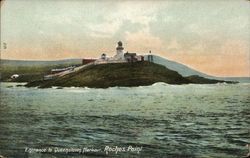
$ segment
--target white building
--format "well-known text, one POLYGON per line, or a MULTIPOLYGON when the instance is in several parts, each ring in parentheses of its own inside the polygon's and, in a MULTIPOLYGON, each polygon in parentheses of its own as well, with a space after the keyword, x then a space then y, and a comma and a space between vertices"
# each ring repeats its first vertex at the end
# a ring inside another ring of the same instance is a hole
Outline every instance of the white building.
POLYGON ((144 55, 138 55, 135 53, 131 53, 127 52, 125 53, 123 45, 121 41, 120 41, 116 44, 118 44, 116 48, 116 54, 112 57, 106 57, 108 56, 104 53, 102 54, 100 58, 95 61, 95 63, 106 63, 123 62, 129 62, 144 61, 144 55))
POLYGON ((124 49, 122 45, 122 42, 120 41, 119 40, 118 45, 116 48, 116 55, 114 56, 113 57, 114 60, 125 60, 124 57, 124 49))
POLYGON ((17 74, 13 74, 11 77, 11 79, 14 79, 19 77, 19 75, 17 74))

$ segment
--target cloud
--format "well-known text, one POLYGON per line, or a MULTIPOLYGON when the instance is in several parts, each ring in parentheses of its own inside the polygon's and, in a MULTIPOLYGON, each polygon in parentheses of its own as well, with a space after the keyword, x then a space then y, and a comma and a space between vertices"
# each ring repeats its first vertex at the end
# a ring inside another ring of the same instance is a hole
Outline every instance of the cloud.
POLYGON ((144 54, 150 50, 155 51, 160 51, 158 50, 162 49, 163 45, 162 41, 157 37, 152 35, 149 30, 150 29, 146 28, 136 33, 132 33, 128 32, 125 33, 125 38, 126 42, 130 48, 131 49, 135 51, 141 52, 142 50, 144 54))
MULTIPOLYGON (((5 1, 2 10, 2 41, 8 44, 8 48, 2 54, 4 58, 23 59, 50 59, 74 57, 87 57, 99 56, 100 52, 104 51, 110 53, 115 52, 115 45, 118 40, 122 40, 127 50, 139 53, 146 53, 150 50, 156 54, 192 65, 198 69, 203 67, 205 72, 214 71, 209 68, 211 65, 222 64, 233 63, 233 59, 239 60, 238 65, 249 61, 249 43, 250 39, 249 32, 249 7, 248 2, 238 1, 225 2, 193 1, 188 2, 180 1, 155 1, 151 0, 121 1, 108 0, 102 1, 97 0, 91 1, 87 0, 79 1, 55 1, 47 0, 41 3, 40 0, 25 1, 14 0, 10 1, 5 1), (214 59, 221 60, 220 63, 214 59)), ((234 74, 229 69, 228 74, 234 74)), ((241 70, 233 70, 239 72, 241 70)))
POLYGON ((149 23, 155 20, 155 14, 159 5, 158 3, 149 2, 141 3, 137 1, 126 1, 120 3, 113 8, 112 7, 113 12, 109 12, 104 14, 103 16, 103 20, 98 23, 90 23, 86 24, 86 27, 91 31, 89 35, 93 37, 110 38, 115 35, 118 31, 123 31, 121 30, 120 29, 122 25, 123 25, 125 21, 129 21, 134 24, 137 24, 144 27, 148 27, 149 23))
POLYGON ((92 37, 101 38, 109 38, 113 36, 119 29, 121 26, 122 22, 120 21, 115 21, 115 20, 110 23, 107 22, 99 24, 88 24, 87 27, 90 31, 89 35, 92 37))
POLYGON ((167 46, 167 49, 170 50, 179 50, 181 47, 179 43, 176 39, 172 39, 174 40, 171 40, 167 46))
POLYGON ((224 44, 220 47, 219 52, 222 54, 220 55, 229 56, 236 56, 234 57, 241 56, 245 56, 246 59, 249 59, 250 51, 250 47, 248 42, 240 40, 225 40, 224 44))

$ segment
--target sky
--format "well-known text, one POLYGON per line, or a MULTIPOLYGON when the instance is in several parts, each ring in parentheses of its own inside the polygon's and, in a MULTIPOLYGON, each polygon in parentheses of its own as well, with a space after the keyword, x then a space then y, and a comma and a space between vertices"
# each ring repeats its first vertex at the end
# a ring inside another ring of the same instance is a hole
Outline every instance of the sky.
POLYGON ((5 0, 1 5, 1 59, 49 60, 55 60, 71 58, 98 58, 103 52, 109 56, 113 56, 118 41, 122 41, 126 51, 141 54, 146 54, 151 50, 153 54, 161 56, 167 59, 182 63, 197 70, 211 75, 225 77, 237 77, 250 76, 250 2, 246 0, 139 0, 27 0, 5 0))

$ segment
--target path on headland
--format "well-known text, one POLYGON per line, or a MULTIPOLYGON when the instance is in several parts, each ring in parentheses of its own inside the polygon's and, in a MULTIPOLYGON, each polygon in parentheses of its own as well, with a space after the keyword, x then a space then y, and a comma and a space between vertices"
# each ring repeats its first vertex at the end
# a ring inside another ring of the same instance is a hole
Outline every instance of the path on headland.
POLYGON ((52 74, 44 76, 43 79, 44 80, 48 80, 53 79, 55 78, 64 76, 71 73, 76 72, 82 69, 90 66, 93 65, 105 64, 112 63, 125 63, 128 61, 124 60, 109 60, 107 61, 96 61, 80 66, 64 71, 56 74, 52 74))

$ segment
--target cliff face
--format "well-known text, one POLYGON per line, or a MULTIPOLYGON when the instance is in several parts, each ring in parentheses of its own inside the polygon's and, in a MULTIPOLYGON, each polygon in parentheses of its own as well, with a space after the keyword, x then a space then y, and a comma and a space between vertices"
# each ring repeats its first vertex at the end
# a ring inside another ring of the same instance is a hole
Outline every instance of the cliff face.
POLYGON ((37 81, 28 83, 26 87, 38 86, 44 88, 54 86, 70 87, 71 86, 81 87, 104 88, 118 86, 123 86, 130 87, 137 86, 150 85, 157 82, 164 82, 170 84, 184 84, 191 83, 189 80, 183 77, 175 71, 170 70, 163 66, 153 63, 148 62, 144 61, 146 62, 126 63, 105 64, 99 65, 93 65, 74 73, 66 75, 62 77, 50 80, 44 81, 37 81))

